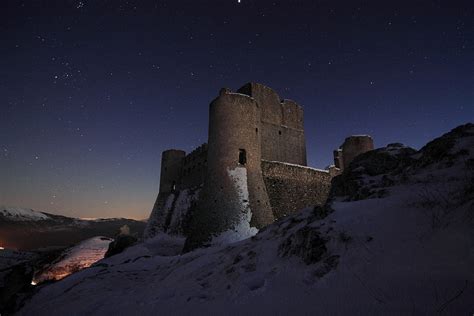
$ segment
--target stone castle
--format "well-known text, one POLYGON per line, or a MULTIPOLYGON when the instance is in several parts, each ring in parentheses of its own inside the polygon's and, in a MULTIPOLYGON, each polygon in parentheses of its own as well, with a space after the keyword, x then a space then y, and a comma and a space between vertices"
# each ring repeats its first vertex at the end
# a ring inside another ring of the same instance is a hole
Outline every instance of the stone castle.
POLYGON ((277 93, 270 88, 258 83, 248 83, 235 92, 222 88, 218 97, 211 102, 209 109, 209 141, 188 154, 181 150, 172 149, 162 152, 160 188, 145 234, 146 239, 161 233, 187 237, 185 248, 190 249, 214 242, 236 241, 250 236, 263 227, 287 215, 308 207, 324 204, 328 196, 332 178, 341 172, 355 156, 373 148, 373 142, 370 136, 352 136, 346 139, 343 145, 334 152, 335 165, 323 170, 307 167, 305 134, 303 124, 303 108, 292 100, 281 100, 277 93))

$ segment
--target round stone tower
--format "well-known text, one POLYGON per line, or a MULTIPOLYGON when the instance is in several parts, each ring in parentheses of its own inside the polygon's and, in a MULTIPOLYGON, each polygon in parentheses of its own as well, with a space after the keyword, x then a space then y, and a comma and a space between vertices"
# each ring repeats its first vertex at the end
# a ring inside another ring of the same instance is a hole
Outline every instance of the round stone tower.
POLYGON ((162 155, 161 165, 160 186, 159 193, 169 193, 176 189, 181 173, 183 164, 183 160, 185 156, 185 152, 181 150, 171 149, 163 152, 162 155))
POLYGON ((374 145, 373 140, 370 136, 366 135, 357 135, 355 136, 351 136, 346 138, 342 146, 341 145, 342 151, 342 164, 343 168, 347 168, 354 158, 359 155, 366 152, 374 149, 374 145))
POLYGON ((209 123, 208 158, 208 168, 205 186, 201 196, 202 200, 198 208, 193 228, 187 242, 190 248, 200 245, 219 235, 228 241, 233 241, 247 237, 258 228, 272 223, 274 219, 262 175, 261 168, 261 147, 260 110, 257 103, 252 97, 238 93, 233 93, 226 89, 222 89, 219 96, 210 104, 209 123))
POLYGON ((166 201, 170 196, 174 199, 173 193, 177 186, 179 181, 182 169, 185 151, 172 149, 162 152, 160 183, 159 192, 148 221, 144 233, 144 238, 149 238, 154 237, 157 233, 165 231, 166 227, 166 219, 169 211, 165 207, 166 201))

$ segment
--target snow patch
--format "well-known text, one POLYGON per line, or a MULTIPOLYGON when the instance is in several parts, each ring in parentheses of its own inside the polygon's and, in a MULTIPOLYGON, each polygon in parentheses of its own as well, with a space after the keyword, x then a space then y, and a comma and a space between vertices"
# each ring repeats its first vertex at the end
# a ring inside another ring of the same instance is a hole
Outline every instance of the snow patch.
POLYGON ((199 194, 200 190, 199 189, 193 192, 188 189, 183 189, 179 194, 176 200, 174 207, 173 214, 169 228, 170 233, 181 233, 181 229, 183 226, 183 222, 190 208, 193 201, 197 201, 199 194))
POLYGON ((212 244, 224 244, 236 242, 253 236, 258 233, 258 229, 250 226, 250 222, 252 214, 249 204, 249 196, 247 182, 247 170, 243 167, 237 167, 234 169, 228 169, 227 172, 229 176, 233 181, 240 203, 240 212, 241 216, 233 229, 223 232, 212 240, 212 244))
POLYGON ((329 173, 329 171, 327 170, 319 169, 306 166, 299 165, 297 164, 289 163, 285 162, 275 161, 262 160, 262 161, 277 164, 284 165, 301 168, 303 169, 307 169, 319 172, 329 173))
POLYGON ((163 227, 163 222, 166 218, 172 207, 175 199, 175 194, 171 193, 167 198, 163 209, 154 208, 148 220, 147 225, 145 229, 144 236, 145 239, 155 237, 163 227))

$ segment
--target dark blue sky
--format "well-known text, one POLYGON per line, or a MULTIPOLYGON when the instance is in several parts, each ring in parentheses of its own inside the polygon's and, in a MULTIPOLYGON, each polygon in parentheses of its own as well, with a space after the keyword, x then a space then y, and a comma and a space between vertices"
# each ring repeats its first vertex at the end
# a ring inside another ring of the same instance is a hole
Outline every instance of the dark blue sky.
POLYGON ((101 0, 21 1, 5 0, 0 2, 0 176, 0 204, 20 206, 80 217, 107 217, 116 216, 144 218, 149 214, 158 190, 161 151, 171 147, 189 150, 207 140, 208 105, 222 87, 238 88, 248 81, 261 82, 275 89, 281 97, 293 99, 304 106, 309 165, 321 168, 331 163, 333 150, 350 134, 372 134, 378 147, 395 141, 418 148, 431 139, 474 118, 474 6, 471 1, 292 1, 241 0, 197 1, 135 1, 101 0))

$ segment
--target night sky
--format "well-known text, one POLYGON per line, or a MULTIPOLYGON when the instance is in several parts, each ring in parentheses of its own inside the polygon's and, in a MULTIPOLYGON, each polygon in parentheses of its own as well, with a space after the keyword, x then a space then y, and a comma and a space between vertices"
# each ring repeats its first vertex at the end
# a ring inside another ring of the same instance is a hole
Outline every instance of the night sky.
POLYGON ((370 134, 378 147, 397 141, 418 148, 433 138, 474 118, 474 5, 472 1, 268 1, 264 0, 174 1, 65 0, 57 1, 31 1, 1 0, 0 5, 0 203, 78 217, 125 217, 142 219, 148 217, 158 191, 161 151, 170 148, 190 150, 207 140, 208 105, 222 86, 235 90, 250 80, 263 83, 275 89, 282 98, 292 99, 304 106, 309 166, 323 168, 332 162, 332 150, 339 146, 347 135, 370 134))

